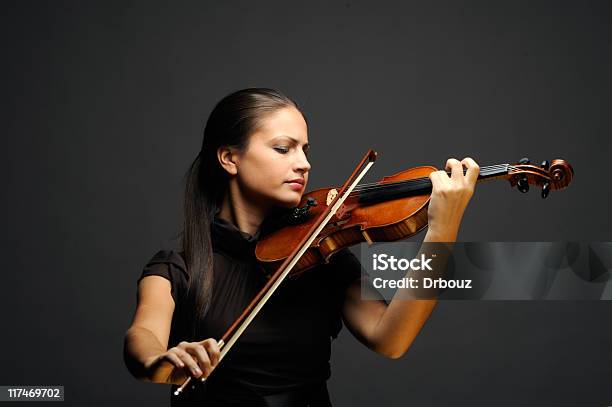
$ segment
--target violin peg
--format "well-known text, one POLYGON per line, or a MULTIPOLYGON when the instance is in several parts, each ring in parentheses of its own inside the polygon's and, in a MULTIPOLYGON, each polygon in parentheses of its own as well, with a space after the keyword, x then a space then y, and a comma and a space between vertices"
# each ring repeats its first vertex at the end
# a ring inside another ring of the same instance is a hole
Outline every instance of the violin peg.
POLYGON ((525 157, 524 157, 519 160, 519 164, 529 164, 530 162, 529 158, 525 157))
POLYGON ((549 182, 545 182, 542 187, 541 195, 544 200, 548 195, 550 190, 550 186, 549 182))
POLYGON ((529 185, 528 180, 526 176, 521 176, 523 177, 520 177, 517 183, 517 187, 520 192, 525 193, 529 191, 529 185))
POLYGON ((542 169, 548 170, 550 165, 550 164, 548 160, 543 160, 545 161, 542 161, 540 165, 542 169))

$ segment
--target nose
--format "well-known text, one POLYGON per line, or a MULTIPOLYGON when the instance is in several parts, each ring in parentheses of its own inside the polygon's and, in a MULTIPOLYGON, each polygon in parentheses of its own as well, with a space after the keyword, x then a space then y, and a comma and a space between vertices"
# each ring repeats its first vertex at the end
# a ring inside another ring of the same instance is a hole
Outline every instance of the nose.
POLYGON ((310 170, 311 166, 307 158, 305 153, 301 150, 298 155, 299 156, 296 160, 295 166, 296 170, 297 170, 303 173, 307 172, 310 170))

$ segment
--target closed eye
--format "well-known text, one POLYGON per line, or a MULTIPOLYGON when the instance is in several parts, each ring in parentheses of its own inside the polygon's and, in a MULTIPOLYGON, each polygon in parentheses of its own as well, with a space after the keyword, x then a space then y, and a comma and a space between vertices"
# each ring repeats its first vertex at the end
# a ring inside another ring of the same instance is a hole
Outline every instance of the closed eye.
POLYGON ((286 154, 289 150, 287 148, 283 147, 274 147, 275 150, 282 154, 286 154))

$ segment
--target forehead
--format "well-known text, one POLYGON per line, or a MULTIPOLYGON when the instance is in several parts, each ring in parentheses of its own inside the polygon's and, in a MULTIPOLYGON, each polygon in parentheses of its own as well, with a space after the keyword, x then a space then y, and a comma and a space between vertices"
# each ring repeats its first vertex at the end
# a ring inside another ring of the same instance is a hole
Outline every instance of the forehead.
POLYGON ((252 135, 264 141, 267 141, 283 135, 297 139, 304 143, 308 143, 307 125, 301 113, 296 109, 292 107, 286 107, 278 110, 261 119, 259 129, 252 135))

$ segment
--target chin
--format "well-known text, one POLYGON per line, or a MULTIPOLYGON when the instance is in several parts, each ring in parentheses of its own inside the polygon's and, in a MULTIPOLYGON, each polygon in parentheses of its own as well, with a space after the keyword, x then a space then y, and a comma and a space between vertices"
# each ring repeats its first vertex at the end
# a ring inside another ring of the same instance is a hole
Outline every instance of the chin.
POLYGON ((293 198, 290 197, 279 202, 279 205, 285 208, 292 208, 298 206, 301 201, 302 197, 301 193, 300 195, 295 194, 293 198))

